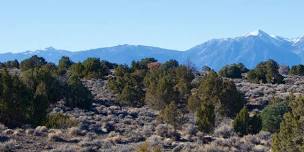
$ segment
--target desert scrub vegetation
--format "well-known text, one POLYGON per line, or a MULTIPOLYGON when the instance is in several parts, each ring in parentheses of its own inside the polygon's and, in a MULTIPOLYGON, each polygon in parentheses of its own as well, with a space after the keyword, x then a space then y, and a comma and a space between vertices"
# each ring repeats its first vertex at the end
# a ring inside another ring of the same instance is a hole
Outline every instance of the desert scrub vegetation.
POLYGON ((139 74, 138 70, 137 72, 131 70, 128 66, 124 65, 120 65, 114 69, 114 76, 113 78, 109 80, 108 86, 112 91, 118 95, 118 103, 122 105, 137 106, 142 106, 143 104, 144 97, 143 82, 143 78, 142 73, 143 75, 145 71, 142 70, 139 74))
POLYGON ((210 104, 206 104, 204 103, 200 105, 201 107, 196 111, 196 115, 197 119, 196 120, 196 124, 199 130, 200 130, 207 133, 211 133, 213 130, 215 126, 215 120, 216 118, 214 108, 215 110, 214 105, 210 104))
POLYGON ((91 107, 92 103, 93 97, 91 93, 82 83, 79 77, 75 76, 71 76, 68 80, 67 85, 67 91, 65 97, 65 105, 69 107, 76 107, 84 109, 88 109, 91 107))
POLYGON ((297 151, 303 151, 304 143, 304 135, 303 131, 304 121, 304 96, 299 96, 301 97, 296 97, 291 99, 289 102, 289 106, 291 109, 289 112, 285 113, 282 122, 280 123, 280 127, 277 133, 274 134, 272 140, 272 148, 273 152, 297 151))
POLYGON ((73 108, 89 109, 91 106, 93 98, 90 91, 81 83, 81 78, 103 78, 103 76, 108 75, 108 71, 109 67, 114 67, 114 65, 106 61, 101 61, 98 59, 90 58, 83 63, 78 63, 85 68, 78 71, 69 70, 76 64, 74 62, 70 61, 68 57, 64 57, 58 62, 60 62, 59 66, 52 63, 48 63, 45 59, 37 56, 32 56, 32 57, 24 60, 19 64, 17 61, 12 61, 3 65, 0 70, 0 117, 0 122, 10 127, 18 127, 24 124, 30 124, 34 126, 38 126, 44 123, 47 118, 48 109, 51 104, 56 104, 59 100, 63 99, 66 106, 73 108), (12 67, 16 68, 20 68, 20 72, 11 75, 6 67, 12 67), (64 72, 65 76, 61 76, 64 72))
POLYGON ((259 132, 262 128, 262 124, 260 116, 258 114, 254 114, 254 115, 250 117, 247 108, 243 108, 237 115, 234 120, 233 123, 233 125, 235 132, 242 136, 244 135, 251 134, 255 134, 259 132))
POLYGON ((182 111, 177 107, 175 102, 172 102, 164 108, 160 113, 158 119, 159 117, 159 120, 164 122, 173 126, 174 130, 175 130, 180 127, 183 123, 182 111))
POLYGON ((109 74, 109 69, 105 63, 105 62, 99 60, 101 59, 97 58, 87 58, 84 62, 83 60, 84 72, 83 70, 84 76, 84 77, 89 78, 105 78, 103 77, 109 74))
POLYGON ((153 58, 145 58, 139 61, 133 61, 130 67, 126 65, 121 65, 117 66, 114 70, 114 76, 113 78, 109 80, 108 86, 114 93, 118 94, 118 103, 122 105, 136 106, 140 106, 144 105, 145 94, 144 87, 144 79, 149 69, 148 65, 157 61, 153 58))
POLYGON ((20 64, 18 60, 10 60, 12 61, 7 61, 3 63, 0 62, 0 68, 14 68, 19 69, 20 68, 20 64))
POLYGON ((58 71, 59 75, 63 75, 67 73, 68 69, 74 64, 74 62, 70 60, 70 58, 66 56, 62 56, 58 63, 58 71))
POLYGON ((144 143, 137 146, 136 151, 137 152, 162 152, 162 151, 161 147, 156 145, 157 146, 151 146, 148 142, 144 142, 144 143))
POLYGON ((87 58, 85 61, 76 63, 74 65, 72 61, 67 61, 69 59, 63 58, 60 61, 59 67, 60 69, 58 70, 63 70, 64 73, 68 73, 68 75, 73 76, 77 76, 77 77, 90 79, 91 78, 98 79, 102 79, 107 75, 108 75, 110 71, 109 72, 110 67, 115 66, 110 63, 106 61, 101 60, 98 58, 87 58))
POLYGON ((117 94, 118 103, 122 105, 135 106, 141 106, 146 104, 155 109, 161 110, 172 101, 176 101, 178 103, 185 102, 190 93, 192 87, 191 82, 194 78, 192 70, 188 67, 184 65, 179 65, 178 61, 172 60, 168 61, 162 64, 157 62, 157 60, 150 58, 146 58, 139 61, 133 61, 131 67, 124 65, 120 65, 115 68, 114 73, 114 77, 109 80, 108 86, 113 92, 117 94))
POLYGON ((216 137, 224 138, 228 138, 236 135, 235 130, 234 132, 233 124, 232 126, 233 120, 231 119, 223 119, 221 123, 215 128, 213 136, 214 135, 216 137))
POLYGON ((288 103, 286 101, 283 101, 279 102, 274 102, 274 103, 269 105, 264 108, 260 114, 262 121, 262 130, 267 131, 274 133, 275 132, 279 129, 280 125, 281 122, 285 113, 289 111, 288 103))
POLYGON ((260 132, 260 133, 253 135, 246 135, 242 137, 238 136, 234 136, 224 139, 220 138, 215 140, 210 143, 202 145, 202 146, 197 149, 192 150, 194 151, 209 152, 220 152, 243 151, 259 152, 270 151, 270 143, 269 139, 271 138, 271 134, 267 132, 260 132))
POLYGON ((155 109, 161 110, 172 101, 175 101, 177 105, 181 104, 185 104, 190 94, 192 87, 191 83, 194 78, 193 70, 191 67, 183 65, 179 65, 177 61, 171 60, 160 65, 160 67, 156 69, 149 71, 144 80, 144 83, 146 88, 145 99, 145 103, 151 107, 155 109))
POLYGON ((202 77, 199 83, 199 85, 196 91, 190 97, 188 101, 188 106, 190 111, 195 112, 201 107, 196 105, 200 105, 203 103, 213 104, 216 109, 215 110, 215 111, 224 116, 231 117, 235 116, 243 107, 245 105, 246 101, 243 97, 242 93, 238 91, 235 85, 232 81, 223 79, 223 78, 219 76, 216 72, 211 71, 206 74, 206 75, 202 77))
POLYGON ((73 127, 78 125, 78 122, 77 121, 73 119, 68 116, 61 113, 53 113, 55 114, 50 114, 47 118, 47 120, 45 122, 45 126, 49 128, 60 129, 65 129, 73 127))
POLYGON ((279 72, 279 67, 278 63, 273 60, 267 60, 269 61, 265 61, 258 64, 255 69, 249 71, 247 75, 247 79, 252 82, 257 83, 267 83, 278 84, 283 83, 283 78, 284 78, 279 72))
POLYGON ((23 71, 24 71, 35 68, 40 67, 47 64, 46 60, 44 58, 40 57, 39 57, 36 55, 35 55, 31 57, 22 61, 21 61, 20 65, 20 69, 23 71))
POLYGON ((219 75, 223 77, 232 78, 242 78, 242 73, 245 73, 249 71, 242 63, 237 63, 239 64, 233 64, 224 66, 219 72, 219 75))
POLYGON ((15 127, 27 122, 31 119, 31 117, 27 117, 25 116, 30 115, 30 108, 34 105, 31 102, 33 98, 33 94, 32 93, 21 81, 18 77, 14 76, 14 77, 10 76, 7 70, 8 69, 4 69, 0 71, 0 82, 1 80, 0 87, 0 119, 1 123, 2 123, 9 127, 15 127))
MULTIPOLYGON (((10 127, 20 127, 27 123, 37 128, 31 133, 26 133, 34 136, 45 135, 49 130, 45 126, 59 132, 49 133, 49 139, 53 141, 60 140, 61 129, 67 129, 71 136, 95 136, 94 133, 101 132, 105 134, 114 134, 117 130, 122 131, 124 135, 115 136, 115 142, 132 143, 136 141, 136 144, 152 136, 163 139, 160 143, 180 143, 179 139, 191 142, 200 142, 200 138, 206 135, 211 135, 210 140, 201 142, 212 142, 205 148, 217 151, 223 150, 232 151, 228 144, 235 144, 233 148, 239 148, 245 151, 269 150, 268 140, 263 140, 267 144, 258 141, 261 128, 265 131, 275 133, 273 149, 280 151, 285 151, 289 145, 293 146, 302 142, 301 129, 302 123, 301 100, 295 99, 279 101, 272 101, 263 105, 261 113, 255 113, 245 99, 256 101, 255 97, 258 91, 258 98, 264 96, 266 101, 270 101, 269 92, 285 93, 290 85, 254 84, 246 81, 227 78, 240 78, 247 69, 241 64, 227 65, 218 73, 207 67, 203 72, 199 72, 187 65, 183 65, 174 60, 161 63, 152 58, 135 61, 130 65, 116 65, 93 57, 83 62, 75 63, 67 57, 63 57, 58 65, 46 62, 43 58, 35 56, 19 64, 14 61, 3 64, 0 73, 0 122, 10 127), (63 113, 65 112, 83 122, 90 115, 94 114, 94 121, 85 123, 92 128, 91 130, 80 127, 76 121, 63 113), (117 95, 114 101, 119 104, 95 102, 92 106, 93 100, 92 91, 97 100, 114 99, 113 92, 117 95), (6 67, 22 68, 17 75, 10 74, 6 67), (101 98, 97 95, 103 94, 104 89, 111 89, 109 96, 101 98), (137 126, 146 125, 147 120, 149 123, 145 130, 137 126), (55 105, 53 112, 63 112, 48 114, 55 105), (188 132, 184 131, 185 126, 189 126, 188 132), (221 124, 225 120, 229 120, 230 123, 221 124), (94 123, 103 120, 96 127, 94 123), (57 103, 58 100, 62 100, 65 104, 57 103), (75 110, 80 113, 75 114, 70 112, 75 110), (103 113, 108 115, 105 120, 103 113), (287 141, 278 141, 282 138, 287 141), (282 87, 278 92, 277 87, 282 87), (84 115, 81 119, 78 115, 84 115), (99 86, 103 87, 100 92, 99 86), (290 136, 285 137, 289 132, 290 136), (117 120, 119 125, 115 124, 117 120), (120 123, 122 120, 125 124, 120 123), (245 146, 248 141, 249 145, 245 146)), ((279 83, 281 78, 277 73, 277 66, 275 62, 270 60, 259 64, 255 69, 251 70, 252 76, 246 77, 252 82, 279 83)), ((153 151, 150 145, 142 145, 141 151, 153 151)), ((11 129, 7 133, 14 134, 11 129)), ((294 150, 301 149, 294 146, 294 150)))
POLYGON ((292 69, 290 69, 288 74, 291 75, 293 75, 304 76, 304 65, 300 64, 299 65, 295 65, 290 68, 292 69))
POLYGON ((235 85, 232 81, 223 79, 217 73, 213 71, 208 71, 210 72, 205 73, 203 77, 199 81, 199 83, 196 89, 188 99, 188 107, 190 111, 196 114, 196 123, 199 129, 206 132, 212 132, 215 126, 215 121, 223 117, 228 117, 232 118, 242 109, 246 102, 244 98, 242 93, 238 91, 235 85))

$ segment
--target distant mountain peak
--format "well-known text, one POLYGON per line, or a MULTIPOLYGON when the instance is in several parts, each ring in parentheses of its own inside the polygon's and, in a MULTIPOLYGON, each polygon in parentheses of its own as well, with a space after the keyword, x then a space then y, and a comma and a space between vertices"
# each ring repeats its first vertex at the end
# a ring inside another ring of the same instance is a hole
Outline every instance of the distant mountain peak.
POLYGON ((301 63, 301 59, 302 57, 304 62, 304 56, 301 56, 303 46, 300 42, 296 47, 287 39, 277 36, 270 35, 265 32, 261 30, 256 30, 256 31, 248 33, 242 36, 233 38, 218 39, 214 39, 192 48, 186 52, 188 57, 192 59, 195 65, 208 65, 217 70, 227 64, 236 63, 242 62, 243 63, 250 68, 252 68, 258 63, 265 60, 269 59, 273 59, 277 61, 281 64, 292 65, 301 63), (296 50, 298 51, 296 55, 296 50))
POLYGON ((297 38, 293 39, 292 38, 292 42, 296 43, 303 42, 304 42, 304 35, 297 38))
POLYGON ((47 47, 43 50, 53 51, 57 49, 51 46, 49 47, 47 47))
POLYGON ((82 61, 89 57, 95 57, 112 62, 120 64, 129 64, 134 60, 139 60, 146 57, 153 57, 162 62, 166 61, 170 59, 175 59, 182 63, 188 62, 186 60, 191 59, 191 62, 198 67, 205 65, 207 65, 217 70, 227 64, 237 63, 241 62, 251 69, 259 62, 269 59, 273 59, 277 61, 281 64, 292 65, 304 63, 304 36, 294 39, 288 39, 283 37, 271 35, 259 29, 237 37, 229 38, 224 38, 212 39, 185 51, 170 50, 157 47, 141 45, 134 45, 126 44, 109 47, 99 48, 74 52, 66 50, 49 47, 34 51, 29 51, 17 53, 8 53, 0 54, 0 62, 3 62, 14 59, 23 60, 32 56, 33 55, 37 55, 43 57, 48 61, 55 63, 63 56, 69 56, 74 62, 82 61))
POLYGON ((252 36, 259 37, 264 36, 269 37, 273 37, 271 36, 267 33, 260 29, 258 29, 258 30, 247 33, 243 36, 247 37, 252 36))

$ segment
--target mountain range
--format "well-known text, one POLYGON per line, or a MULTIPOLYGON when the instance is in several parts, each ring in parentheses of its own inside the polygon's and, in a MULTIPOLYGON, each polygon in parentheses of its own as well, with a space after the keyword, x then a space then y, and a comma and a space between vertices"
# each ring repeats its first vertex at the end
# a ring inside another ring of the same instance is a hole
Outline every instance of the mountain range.
POLYGON ((198 68, 207 65, 217 70, 227 64, 236 63, 244 63, 247 67, 252 68, 259 62, 269 59, 274 59, 279 63, 285 65, 292 65, 304 63, 304 36, 296 39, 291 39, 270 35, 261 30, 256 30, 258 31, 248 33, 242 36, 232 38, 212 39, 194 47, 184 51, 173 50, 155 47, 139 45, 122 45, 111 47, 93 49, 75 52, 57 49, 50 47, 42 50, 19 52, 21 53, 4 53, 0 54, 0 62, 16 59, 19 61, 30 57, 33 55, 37 55, 43 57, 50 62, 57 63, 62 56, 69 56, 74 62, 82 61, 89 57, 95 57, 112 62, 122 64, 130 64, 132 60, 139 60, 146 57, 153 57, 162 62, 171 59, 175 59, 182 63, 191 62, 198 68))

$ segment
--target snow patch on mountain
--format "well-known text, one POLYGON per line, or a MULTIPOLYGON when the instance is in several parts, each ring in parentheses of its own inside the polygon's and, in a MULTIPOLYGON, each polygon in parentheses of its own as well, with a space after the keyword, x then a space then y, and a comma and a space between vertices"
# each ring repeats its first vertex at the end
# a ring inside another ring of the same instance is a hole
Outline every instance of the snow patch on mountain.
POLYGON ((294 48, 292 43, 284 38, 276 36, 272 36, 261 30, 257 30, 259 31, 252 32, 239 37, 227 39, 216 39, 210 40, 202 44, 192 48, 186 51, 186 56, 193 59, 194 64, 199 65, 208 65, 216 69, 218 69, 227 64, 242 62, 248 67, 252 68, 258 63, 265 60, 269 59, 273 59, 277 61, 282 64, 291 65, 301 63, 300 57, 294 52, 295 48, 294 48))

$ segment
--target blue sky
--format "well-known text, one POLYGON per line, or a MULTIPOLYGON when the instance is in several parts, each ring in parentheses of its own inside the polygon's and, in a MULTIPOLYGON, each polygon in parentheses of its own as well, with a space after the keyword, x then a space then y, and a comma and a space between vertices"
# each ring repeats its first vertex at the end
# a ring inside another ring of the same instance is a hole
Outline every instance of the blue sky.
POLYGON ((296 37, 304 35, 304 0, 0 0, 0 52, 15 52, 40 49, 52 46, 56 48, 65 49, 75 51, 101 47, 112 46, 122 44, 140 44, 180 50, 185 50, 213 38, 231 37, 238 36, 257 29, 261 29, 271 34, 280 35, 286 37, 296 37))

